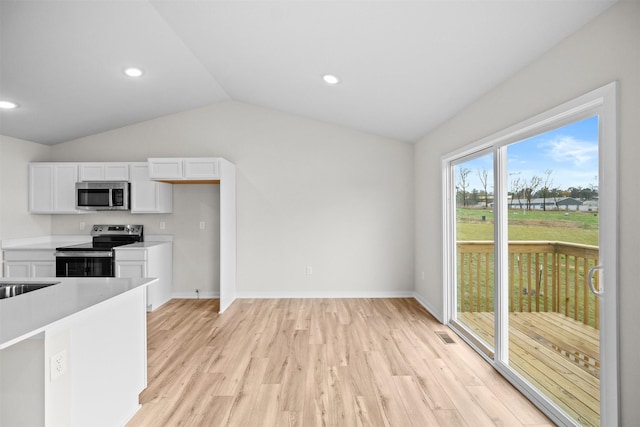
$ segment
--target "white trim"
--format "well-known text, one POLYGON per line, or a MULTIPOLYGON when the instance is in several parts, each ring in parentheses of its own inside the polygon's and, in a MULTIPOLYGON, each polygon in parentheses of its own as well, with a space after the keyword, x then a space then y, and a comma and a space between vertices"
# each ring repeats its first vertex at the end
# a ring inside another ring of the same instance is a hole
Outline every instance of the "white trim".
POLYGON ((428 302, 423 296, 416 292, 413 293, 413 298, 426 310, 441 323, 443 324, 447 323, 444 320, 443 314, 430 304, 428 302))
MULTIPOLYGON (((279 292, 267 293, 263 292, 257 293, 251 292, 237 294, 237 299, 289 299, 293 298, 300 299, 313 299, 334 298, 338 299, 349 298, 413 298, 441 323, 444 323, 442 317, 434 307, 428 303, 426 299, 416 292, 410 291, 384 291, 380 292, 342 292, 338 293, 332 292, 314 292, 310 293, 294 292, 295 293, 287 292, 283 293, 279 292)), ((198 299, 198 296, 193 292, 174 292, 171 299, 198 299)), ((200 294, 199 299, 218 299, 220 296, 219 292, 205 292, 200 294)))
POLYGON ((338 299, 343 298, 414 298, 414 291, 354 291, 332 292, 290 292, 238 292, 237 298, 246 299, 307 299, 334 298, 338 299))
POLYGON ((495 324, 493 348, 495 353, 494 357, 497 362, 507 360, 509 356, 509 327, 508 322, 509 296, 508 259, 509 255, 508 230, 508 210, 507 206, 508 178, 507 172, 508 160, 506 147, 502 146, 497 148, 494 153, 494 266, 494 300, 495 324))
POLYGON ((200 296, 194 291, 189 292, 173 292, 171 298, 174 299, 220 299, 220 292, 200 292, 200 296))
POLYGON ((456 257, 455 221, 452 220, 455 214, 455 205, 453 191, 454 184, 453 169, 451 165, 451 160, 442 158, 442 183, 443 187, 442 196, 442 235, 443 249, 442 264, 443 284, 446 286, 442 293, 442 314, 440 321, 445 324, 451 321, 455 312, 453 305, 456 300, 456 285, 451 285, 456 279, 456 273, 455 269, 457 264, 456 257))
POLYGON ((602 273, 601 285, 605 294, 600 298, 602 314, 600 328, 601 388, 601 425, 618 425, 620 421, 619 354, 618 272, 619 230, 618 222, 619 204, 618 185, 617 96, 617 83, 613 82, 594 92, 603 101, 599 109, 600 117, 600 158, 599 183, 600 205, 599 209, 600 241, 600 262, 605 268, 602 273))

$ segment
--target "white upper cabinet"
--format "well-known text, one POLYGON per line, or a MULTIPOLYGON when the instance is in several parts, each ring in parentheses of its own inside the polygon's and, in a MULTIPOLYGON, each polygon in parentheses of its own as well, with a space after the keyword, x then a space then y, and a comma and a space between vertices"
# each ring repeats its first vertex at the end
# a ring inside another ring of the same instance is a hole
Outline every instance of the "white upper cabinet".
POLYGON ((215 181, 220 179, 219 162, 219 158, 148 158, 150 178, 153 180, 164 181, 215 181))
POLYGON ((183 163, 184 167, 183 171, 184 179, 189 180, 215 180, 220 178, 218 159, 214 158, 191 158, 189 159, 184 159, 183 163))
POLYGON ((98 163, 93 162, 89 163, 79 163, 79 181, 129 181, 129 163, 109 162, 111 163, 98 163))
POLYGON ((173 195, 173 188, 171 184, 153 181, 149 177, 149 165, 146 163, 132 163, 130 166, 131 188, 131 213, 171 213, 173 209, 172 197, 173 195))
POLYGON ((29 166, 29 208, 31 213, 40 214, 65 213, 81 213, 76 210, 75 191, 75 183, 78 182, 78 163, 31 163, 29 166))

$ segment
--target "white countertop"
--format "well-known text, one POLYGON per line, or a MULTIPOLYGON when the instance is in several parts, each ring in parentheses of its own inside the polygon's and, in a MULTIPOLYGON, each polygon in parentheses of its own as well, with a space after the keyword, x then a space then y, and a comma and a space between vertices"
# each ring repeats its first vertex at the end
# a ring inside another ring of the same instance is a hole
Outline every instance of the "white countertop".
MULTIPOLYGON (((59 247, 69 246, 77 244, 88 243, 92 241, 92 237, 88 235, 53 235, 47 236, 13 239, 7 239, 0 241, 0 249, 5 250, 54 250, 59 247)), ((171 243, 173 240, 173 236, 167 235, 144 235, 146 241, 118 247, 117 249, 135 249, 152 247, 164 243, 171 243)))
POLYGON ((170 243, 172 243, 168 241, 146 241, 142 242, 139 242, 126 245, 120 246, 115 247, 114 250, 119 251, 123 250, 142 249, 153 247, 159 245, 170 243))
POLYGON ((34 282, 61 282, 58 284, 20 295, 0 300, 0 350, 42 332, 50 325, 139 287, 148 285, 159 280, 154 278, 131 279, 117 278, 53 278, 19 279, 1 278, 0 283, 15 282, 25 283, 34 282))
POLYGON ((0 241, 0 248, 4 250, 54 250, 59 247, 92 242, 91 236, 85 235, 71 235, 57 236, 53 235, 51 236, 46 236, 26 238, 6 239, 0 241))

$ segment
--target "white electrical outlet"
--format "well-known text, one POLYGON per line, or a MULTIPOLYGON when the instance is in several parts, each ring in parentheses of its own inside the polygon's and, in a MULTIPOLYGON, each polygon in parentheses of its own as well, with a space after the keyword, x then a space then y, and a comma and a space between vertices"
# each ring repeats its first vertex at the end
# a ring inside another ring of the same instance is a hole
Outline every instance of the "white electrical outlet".
POLYGON ((166 228, 166 225, 164 221, 160 221, 159 226, 160 229, 163 230, 166 228))
POLYGON ((204 221, 200 221, 199 226, 201 230, 204 230, 205 228, 205 223, 204 221))
POLYGON ((80 230, 84 230, 85 228, 85 224, 86 226, 85 222, 80 222, 79 224, 79 228, 80 230))
POLYGON ((63 375, 67 369, 67 357, 66 350, 64 350, 50 357, 50 377, 52 381, 63 375))
POLYGON ((307 266, 306 269, 306 274, 307 276, 311 276, 313 273, 313 271, 312 266, 307 266))

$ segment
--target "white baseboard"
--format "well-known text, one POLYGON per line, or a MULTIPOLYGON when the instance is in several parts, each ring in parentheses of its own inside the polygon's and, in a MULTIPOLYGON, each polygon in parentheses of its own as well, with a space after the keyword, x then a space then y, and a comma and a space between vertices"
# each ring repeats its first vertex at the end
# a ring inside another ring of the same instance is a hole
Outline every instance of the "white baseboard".
POLYGON ((350 291, 344 292, 258 292, 240 292, 236 295, 238 299, 310 299, 333 298, 409 298, 414 297, 414 292, 410 291, 374 291, 372 292, 350 291))
MULTIPOLYGON (((288 299, 292 298, 297 299, 340 298, 414 298, 432 315, 439 321, 443 323, 442 314, 431 305, 419 293, 411 291, 389 291, 357 292, 348 291, 344 292, 239 292, 236 299, 288 299)), ((200 296, 193 292, 172 292, 172 298, 177 299, 216 299, 220 298, 219 292, 200 292, 200 296)))
POLYGON ((418 293, 414 292, 412 296, 432 315, 441 323, 444 323, 442 317, 442 313, 441 313, 428 303, 428 301, 418 293))
POLYGON ((220 298, 219 292, 200 292, 199 295, 194 291, 189 292, 172 292, 172 299, 216 299, 220 298))

